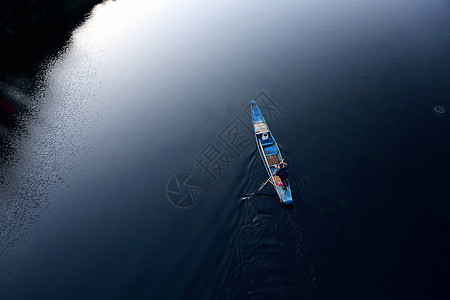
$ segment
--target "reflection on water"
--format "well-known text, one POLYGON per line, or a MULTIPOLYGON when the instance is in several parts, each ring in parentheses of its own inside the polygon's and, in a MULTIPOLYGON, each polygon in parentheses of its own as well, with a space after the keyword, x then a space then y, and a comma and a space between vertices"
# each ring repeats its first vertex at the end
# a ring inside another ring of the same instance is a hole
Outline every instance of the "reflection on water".
MULTIPOLYGON (((85 115, 76 100, 87 96, 88 91, 85 87, 78 85, 65 90, 55 90, 52 86, 52 79, 60 61, 64 59, 66 51, 71 47, 70 34, 75 26, 84 18, 84 6, 79 14, 74 13, 54 35, 49 35, 36 46, 32 39, 27 42, 18 37, 18 41, 12 41, 9 48, 2 49, 0 81, 0 185, 0 234, 1 240, 0 247, 1 253, 23 236, 40 217, 42 211, 46 209, 46 195, 56 188, 61 187, 67 174, 73 167, 73 159, 83 148, 79 141, 80 133, 78 124, 80 121, 79 117, 85 115), (69 116, 68 111, 75 112, 74 107, 79 106, 76 116, 69 116), (16 46, 30 51, 14 52, 16 46), (57 106, 52 108, 51 104, 56 102, 57 106)), ((66 73, 60 79, 75 83, 77 76, 80 82, 93 75, 87 64, 82 74, 66 73)))

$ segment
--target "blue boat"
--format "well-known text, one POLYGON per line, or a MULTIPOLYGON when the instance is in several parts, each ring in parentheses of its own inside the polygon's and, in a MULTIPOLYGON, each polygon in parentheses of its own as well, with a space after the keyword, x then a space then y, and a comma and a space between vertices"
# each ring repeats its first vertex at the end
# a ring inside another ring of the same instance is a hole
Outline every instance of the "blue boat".
POLYGON ((289 204, 293 202, 290 184, 284 189, 278 185, 281 180, 278 176, 274 175, 276 172, 278 164, 284 160, 275 139, 272 134, 260 110, 253 99, 251 102, 251 112, 255 138, 258 150, 267 173, 270 178, 268 179, 277 193, 280 200, 283 204, 289 204))

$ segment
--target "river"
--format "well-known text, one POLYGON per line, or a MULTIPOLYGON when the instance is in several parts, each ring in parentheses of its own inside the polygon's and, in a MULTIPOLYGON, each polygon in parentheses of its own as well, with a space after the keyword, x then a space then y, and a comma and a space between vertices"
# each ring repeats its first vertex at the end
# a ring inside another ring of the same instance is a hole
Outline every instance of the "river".
POLYGON ((83 23, 78 26, 57 53, 35 62, 27 93, 9 92, 27 112, 15 125, 0 132, 0 136, 9 136, 12 151, 4 145, 0 197, 1 204, 0 299, 428 299, 448 298, 450 138, 450 7, 448 1, 358 1, 354 0, 294 1, 180 1, 116 0, 97 5, 83 23), (252 137, 249 105, 252 98, 259 104, 288 164, 294 201, 291 207, 281 205, 270 186, 265 187, 262 194, 246 200, 241 196, 254 192, 267 178, 252 137))

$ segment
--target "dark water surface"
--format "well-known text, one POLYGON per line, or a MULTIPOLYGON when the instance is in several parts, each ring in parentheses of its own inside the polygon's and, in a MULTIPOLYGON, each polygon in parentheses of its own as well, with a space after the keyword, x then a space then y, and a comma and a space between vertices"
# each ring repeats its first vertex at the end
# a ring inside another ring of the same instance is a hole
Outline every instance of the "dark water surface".
POLYGON ((63 49, 45 61, 35 62, 40 71, 27 84, 12 76, 1 85, 26 113, 14 125, 2 121, 0 135, 3 139, 0 200, 0 299, 326 299, 435 299, 448 297, 449 276, 450 82, 450 6, 448 1, 174 1, 116 0, 97 6, 87 21, 76 29, 63 49), (250 121, 246 108, 253 97, 260 105, 289 165, 295 205, 283 208, 269 186, 263 189, 264 195, 243 201, 242 195, 255 191, 267 178, 249 131, 250 121), (25 86, 24 92, 10 87, 25 86))

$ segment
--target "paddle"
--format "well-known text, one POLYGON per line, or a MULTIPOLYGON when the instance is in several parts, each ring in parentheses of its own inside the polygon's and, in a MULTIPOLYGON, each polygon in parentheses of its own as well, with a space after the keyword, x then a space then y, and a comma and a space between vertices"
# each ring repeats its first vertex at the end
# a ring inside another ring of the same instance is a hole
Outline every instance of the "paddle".
MULTIPOLYGON (((269 181, 276 172, 275 170, 275 173, 274 173, 266 180, 264 184, 260 186, 260 188, 254 192, 254 193, 249 196, 243 198, 243 200, 247 200, 249 199, 259 192, 269 181)), ((280 164, 284 161, 284 159, 279 163, 277 164, 277 168, 278 168, 280 164)))

